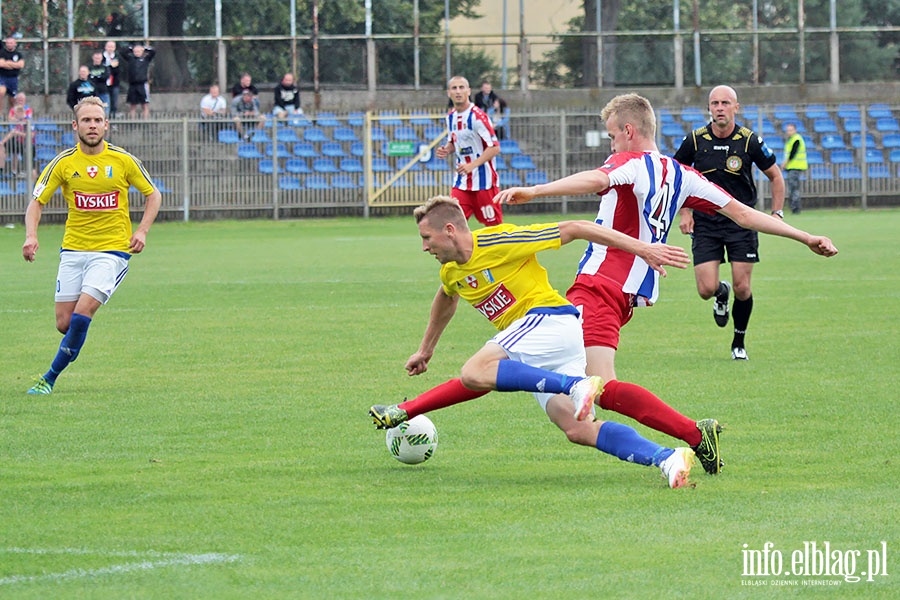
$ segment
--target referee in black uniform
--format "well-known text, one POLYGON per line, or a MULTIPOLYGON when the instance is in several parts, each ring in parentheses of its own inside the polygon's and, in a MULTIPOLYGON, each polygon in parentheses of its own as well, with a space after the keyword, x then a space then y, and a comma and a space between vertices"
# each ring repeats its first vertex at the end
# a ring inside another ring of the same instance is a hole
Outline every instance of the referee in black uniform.
MULTIPOLYGON (((761 136, 735 122, 735 115, 740 106, 735 91, 729 86, 716 86, 709 94, 710 123, 686 136, 673 158, 682 164, 691 165, 742 203, 754 208, 757 201, 757 190, 753 180, 752 167, 754 163, 771 181, 773 215, 783 219, 785 184, 774 153, 767 147, 761 136)), ((753 305, 751 278, 753 264, 759 261, 757 233, 740 227, 729 219, 720 215, 692 214, 691 209, 682 209, 680 227, 682 233, 692 235, 693 262, 698 293, 705 300, 715 296, 714 317, 717 326, 726 327, 729 316, 729 300, 732 284, 719 279, 719 265, 727 259, 731 263, 733 288, 735 297, 733 307, 734 335, 732 343, 732 359, 747 360, 745 336, 753 305)))

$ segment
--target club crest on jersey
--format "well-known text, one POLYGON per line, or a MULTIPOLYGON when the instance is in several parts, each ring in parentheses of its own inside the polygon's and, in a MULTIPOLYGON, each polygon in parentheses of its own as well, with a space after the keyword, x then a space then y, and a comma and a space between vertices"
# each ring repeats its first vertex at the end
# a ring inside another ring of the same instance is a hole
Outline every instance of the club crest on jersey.
POLYGON ((726 168, 727 170, 736 172, 740 170, 742 165, 742 161, 740 157, 736 156, 729 156, 726 160, 726 168))
POLYGON ((99 168, 96 166, 89 166, 85 169, 90 178, 95 178, 99 171, 99 168))
POLYGON ((472 275, 468 275, 465 277, 465 281, 468 286, 476 290, 478 286, 478 282, 476 276, 472 275))
POLYGON ((106 166, 105 169, 105 174, 107 179, 112 179, 113 177, 112 167, 110 166, 106 166))
POLYGON ((482 274, 488 283, 494 283, 495 280, 490 269, 484 269, 483 271, 482 269, 482 274))

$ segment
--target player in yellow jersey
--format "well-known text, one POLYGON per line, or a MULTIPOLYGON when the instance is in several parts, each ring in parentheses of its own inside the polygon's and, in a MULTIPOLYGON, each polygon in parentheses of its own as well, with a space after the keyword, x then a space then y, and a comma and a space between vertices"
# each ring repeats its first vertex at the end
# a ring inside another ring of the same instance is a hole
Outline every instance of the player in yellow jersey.
POLYGON ((61 250, 55 298, 56 327, 64 336, 50 368, 27 393, 32 394, 50 394, 61 371, 76 359, 84 343, 90 323, 99 307, 107 302, 126 274, 130 257, 144 250, 148 232, 159 211, 162 197, 140 161, 120 147, 111 145, 104 140, 108 125, 104 104, 98 97, 82 99, 74 108, 73 129, 78 138, 77 145, 61 152, 46 166, 37 181, 25 217, 26 238, 23 247, 23 256, 27 262, 34 262, 39 246, 37 232, 43 207, 60 187, 69 209, 61 250), (129 186, 133 186, 146 197, 144 213, 138 228, 132 233, 128 199, 129 186))
POLYGON ((680 248, 663 244, 651 244, 588 221, 567 221, 528 226, 500 225, 471 231, 457 200, 438 195, 414 211, 424 249, 441 262, 441 286, 433 300, 429 321, 419 349, 408 360, 405 367, 410 375, 424 374, 440 337, 456 310, 460 298, 468 301, 500 331, 464 364, 460 376, 400 405, 373 405, 369 412, 378 428, 391 428, 419 414, 483 396, 489 391, 531 391, 552 422, 574 443, 595 448, 629 462, 659 467, 673 489, 687 484, 694 453, 688 448, 665 448, 640 436, 635 430, 622 424, 591 419, 595 403, 604 390, 602 378, 585 376, 586 360, 579 311, 550 285, 545 269, 538 263, 535 254, 580 239, 619 248, 640 257, 652 268, 665 276, 664 265, 686 268, 689 256, 680 248))

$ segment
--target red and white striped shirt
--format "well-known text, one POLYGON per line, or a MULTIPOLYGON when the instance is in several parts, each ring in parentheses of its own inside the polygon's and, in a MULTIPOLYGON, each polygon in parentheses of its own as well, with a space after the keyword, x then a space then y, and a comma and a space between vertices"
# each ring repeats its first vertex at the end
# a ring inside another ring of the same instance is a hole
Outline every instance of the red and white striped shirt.
MULTIPOLYGON (((448 133, 448 141, 454 145, 457 165, 474 161, 483 154, 486 148, 500 145, 488 116, 483 110, 470 103, 468 108, 460 113, 451 109, 446 118, 448 133)), ((488 190, 498 187, 499 179, 493 159, 480 166, 467 175, 457 175, 454 181, 453 187, 462 190, 471 191, 488 190)))
MULTIPOLYGON (((646 242, 664 242, 679 210, 684 207, 711 214, 731 201, 732 197, 721 188, 710 182, 694 169, 656 152, 623 152, 611 155, 599 169, 610 177, 610 188, 602 194, 596 222, 646 242)), ((596 276, 606 277, 622 286, 623 292, 641 297, 653 304, 657 299, 659 291, 658 281, 659 275, 640 258, 623 250, 590 243, 578 266, 578 278, 596 276)))

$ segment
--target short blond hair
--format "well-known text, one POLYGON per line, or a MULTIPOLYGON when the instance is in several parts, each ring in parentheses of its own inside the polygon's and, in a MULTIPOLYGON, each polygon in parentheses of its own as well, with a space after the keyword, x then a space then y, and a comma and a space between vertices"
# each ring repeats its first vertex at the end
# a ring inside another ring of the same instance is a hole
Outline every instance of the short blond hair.
POLYGON ((427 217, 433 217, 434 221, 432 224, 438 226, 448 223, 452 223, 456 226, 467 226, 467 221, 462 209, 457 200, 448 196, 440 195, 431 198, 415 209, 413 213, 417 224, 427 217))
POLYGON ((87 106, 95 106, 99 107, 104 110, 104 115, 106 104, 98 97, 94 96, 90 96, 81 99, 73 108, 76 121, 81 108, 87 106))
POLYGON ((632 93, 617 96, 610 100, 601 112, 601 119, 605 122, 612 118, 619 128, 623 130, 626 123, 630 123, 635 127, 639 134, 648 139, 655 139, 656 125, 655 113, 649 100, 637 94, 632 93))

